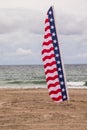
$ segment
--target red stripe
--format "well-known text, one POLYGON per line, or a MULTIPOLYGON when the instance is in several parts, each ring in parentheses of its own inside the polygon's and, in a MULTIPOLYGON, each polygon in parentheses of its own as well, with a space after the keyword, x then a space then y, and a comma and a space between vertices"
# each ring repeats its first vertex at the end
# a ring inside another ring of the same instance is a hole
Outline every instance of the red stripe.
POLYGON ((47 41, 49 42, 43 42, 43 45, 48 45, 52 43, 52 40, 47 41))
POLYGON ((62 98, 62 96, 60 96, 56 98, 51 98, 55 101, 60 101, 62 98))
POLYGON ((51 54, 50 56, 44 56, 46 57, 42 58, 44 62, 46 59, 50 59, 56 56, 54 55, 56 54, 51 54))
POLYGON ((51 28, 49 27, 51 26, 46 26, 48 27, 45 27, 45 31, 46 31, 51 28))
POLYGON ((49 95, 53 94, 57 94, 57 93, 61 92, 61 89, 59 89, 55 91, 53 89, 50 93, 49 91, 49 95))
POLYGON ((56 86, 61 84, 58 82, 51 84, 48 85, 48 89, 51 87, 56 87, 56 86))
POLYGON ((44 73, 46 74, 51 73, 55 73, 53 72, 57 71, 57 68, 55 68, 51 70, 48 70, 44 73))
POLYGON ((49 77, 45 80, 48 82, 50 80, 54 80, 59 77, 58 76, 58 75, 53 76, 55 77, 49 77))
POLYGON ((44 35, 44 38, 47 39, 49 37, 51 37, 51 33, 46 34, 48 35, 44 35))
POLYGON ((42 50, 42 54, 47 53, 48 53, 53 50, 54 50, 54 47, 49 48, 51 49, 46 49, 42 50))
POLYGON ((57 63, 55 62, 57 61, 53 61, 53 62, 45 64, 44 67, 45 69, 47 66, 51 66, 57 63))
POLYGON ((45 21, 45 25, 47 22, 50 22, 49 19, 46 19, 45 21))

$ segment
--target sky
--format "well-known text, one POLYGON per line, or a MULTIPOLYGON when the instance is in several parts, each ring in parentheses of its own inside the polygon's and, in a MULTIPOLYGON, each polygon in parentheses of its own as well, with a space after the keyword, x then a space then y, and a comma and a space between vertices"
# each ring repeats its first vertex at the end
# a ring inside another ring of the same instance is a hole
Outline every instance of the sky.
POLYGON ((47 11, 52 4, 54 7, 56 21, 56 25, 58 34, 58 40, 61 47, 62 57, 65 65, 66 64, 87 64, 87 0, 35 0, 31 0, 33 1, 27 0, 0 0, 0 65, 17 65, 24 64, 22 65, 33 64, 42 64, 42 60, 41 53, 44 31, 44 22, 46 15, 47 11))

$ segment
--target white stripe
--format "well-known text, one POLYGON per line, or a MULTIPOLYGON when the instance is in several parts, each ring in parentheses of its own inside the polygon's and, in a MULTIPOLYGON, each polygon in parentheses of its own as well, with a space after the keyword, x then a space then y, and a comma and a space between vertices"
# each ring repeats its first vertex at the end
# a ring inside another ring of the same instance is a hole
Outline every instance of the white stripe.
POLYGON ((47 33, 51 33, 50 30, 50 29, 46 31, 45 30, 45 35, 49 34, 47 33))
POLYGON ((48 26, 50 26, 50 23, 48 22, 46 23, 45 24, 45 28, 48 26))
POLYGON ((45 66, 45 64, 50 63, 52 62, 52 59, 53 59, 53 61, 55 61, 55 58, 54 55, 50 59, 46 58, 45 61, 43 62, 45 66), (53 58, 54 58, 54 59, 53 58))
POLYGON ((57 67, 56 66, 55 64, 52 66, 47 66, 45 69, 45 73, 47 70, 51 70, 57 67))
POLYGON ((53 61, 55 61, 54 55, 50 59, 46 58, 44 62, 44 66, 46 63, 51 63, 52 62, 52 59, 53 59, 53 61), (54 58, 54 59, 53 58, 54 58))
POLYGON ((55 91, 59 89, 60 89, 60 85, 55 86, 57 87, 51 87, 47 90, 50 92, 54 90, 55 91))
POLYGON ((55 80, 49 80, 47 83, 47 85, 53 84, 60 81, 58 79, 57 77, 55 80))
POLYGON ((43 50, 46 49, 47 50, 51 48, 52 47, 54 46, 51 44, 47 45, 43 45, 43 50))
POLYGON ((55 59, 54 57, 48 60, 49 59, 47 59, 43 62, 45 66, 47 63, 51 63, 56 60, 55 59))
POLYGON ((45 42, 48 42, 53 39, 52 38, 50 35, 49 37, 44 39, 45 42))
POLYGON ((42 56, 43 59, 45 56, 51 56, 49 55, 54 54, 54 51, 52 49, 50 52, 45 52, 42 56))
POLYGON ((46 79, 50 77, 55 77, 53 76, 58 75, 57 71, 53 73, 46 74, 46 79))
POLYGON ((54 71, 56 72, 46 74, 46 78, 51 77, 55 77, 53 76, 58 75, 57 71, 54 71))
POLYGON ((45 39, 44 38, 44 42, 48 42, 53 39, 52 38, 51 36, 49 37, 45 39))
POLYGON ((59 98, 57 97, 62 96, 61 92, 60 92, 56 94, 51 94, 50 97, 53 98, 59 98))

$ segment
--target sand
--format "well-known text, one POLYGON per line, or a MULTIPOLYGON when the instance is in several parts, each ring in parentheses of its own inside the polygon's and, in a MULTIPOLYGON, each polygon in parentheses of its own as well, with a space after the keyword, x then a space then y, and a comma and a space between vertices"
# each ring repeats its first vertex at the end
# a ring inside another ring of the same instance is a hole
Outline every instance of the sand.
POLYGON ((62 102, 58 104, 51 100, 48 94, 48 90, 46 89, 0 89, 0 130, 87 130, 87 89, 69 89, 69 92, 70 100, 67 104, 67 102, 62 102))

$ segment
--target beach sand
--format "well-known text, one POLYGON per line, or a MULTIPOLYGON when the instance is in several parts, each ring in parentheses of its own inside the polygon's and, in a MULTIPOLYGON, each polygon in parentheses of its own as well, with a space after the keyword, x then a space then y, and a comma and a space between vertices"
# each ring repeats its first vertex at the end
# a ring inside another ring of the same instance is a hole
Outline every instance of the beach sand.
POLYGON ((87 130, 87 89, 69 89, 69 94, 70 100, 67 104, 67 102, 56 103, 50 99, 49 95, 48 94, 48 90, 46 89, 0 89, 0 130, 87 130))

